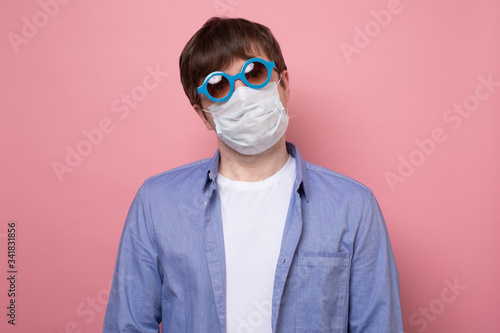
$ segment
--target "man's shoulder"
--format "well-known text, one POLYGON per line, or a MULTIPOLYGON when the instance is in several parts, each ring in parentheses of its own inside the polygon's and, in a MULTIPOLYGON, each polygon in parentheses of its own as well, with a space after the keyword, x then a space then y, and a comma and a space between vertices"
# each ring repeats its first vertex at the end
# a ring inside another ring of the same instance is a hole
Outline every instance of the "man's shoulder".
POLYGON ((168 170, 156 175, 150 177, 145 180, 145 184, 149 187, 162 187, 169 184, 182 184, 189 185, 189 183, 194 184, 201 181, 205 182, 211 158, 206 158, 193 162, 168 170))
POLYGON ((306 160, 302 157, 297 148, 293 143, 287 141, 287 148, 290 154, 298 159, 298 164, 300 168, 306 172, 305 177, 306 186, 311 190, 316 191, 336 191, 343 192, 344 195, 350 193, 360 195, 365 197, 372 195, 372 191, 368 187, 356 180, 340 173, 314 163, 306 160))
POLYGON ((366 195, 371 196, 372 192, 370 188, 358 181, 348 176, 311 162, 305 161, 306 171, 307 169, 308 180, 311 187, 316 190, 337 190, 345 194, 350 193, 352 194, 366 196, 366 195))

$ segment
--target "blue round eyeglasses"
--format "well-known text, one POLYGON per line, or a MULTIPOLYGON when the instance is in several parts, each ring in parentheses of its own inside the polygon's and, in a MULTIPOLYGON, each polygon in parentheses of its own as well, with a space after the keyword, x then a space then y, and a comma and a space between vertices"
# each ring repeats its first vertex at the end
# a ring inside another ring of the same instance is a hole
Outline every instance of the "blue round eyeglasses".
POLYGON ((197 88, 198 93, 206 95, 211 100, 215 102, 223 102, 229 99, 233 95, 235 81, 239 79, 247 86, 254 89, 259 89, 265 87, 270 81, 273 69, 275 69, 275 65, 274 61, 267 61, 260 58, 252 58, 245 62, 240 73, 231 76, 224 72, 220 71, 213 72, 208 75, 201 86, 197 88))

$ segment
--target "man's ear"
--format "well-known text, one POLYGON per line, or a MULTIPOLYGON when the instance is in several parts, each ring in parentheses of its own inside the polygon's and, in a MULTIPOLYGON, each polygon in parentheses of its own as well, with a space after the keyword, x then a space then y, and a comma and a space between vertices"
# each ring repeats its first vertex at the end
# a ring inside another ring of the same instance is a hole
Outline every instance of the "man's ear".
POLYGON ((214 130, 214 126, 211 124, 214 122, 209 121, 210 114, 202 110, 201 106, 198 104, 193 104, 192 106, 197 114, 203 122, 208 130, 214 130))
POLYGON ((285 71, 281 72, 281 81, 283 89, 284 89, 286 101, 288 102, 290 97, 290 88, 289 73, 287 70, 283 70, 285 71))

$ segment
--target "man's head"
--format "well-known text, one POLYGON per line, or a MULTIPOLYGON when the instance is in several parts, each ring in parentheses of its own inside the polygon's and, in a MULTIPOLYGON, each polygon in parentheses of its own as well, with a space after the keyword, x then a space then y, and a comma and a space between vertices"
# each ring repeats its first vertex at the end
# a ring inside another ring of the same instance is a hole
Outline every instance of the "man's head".
POLYGON ((279 45, 269 29, 263 25, 246 20, 214 17, 208 20, 186 45, 180 57, 180 71, 183 88, 197 114, 209 130, 216 130, 220 149, 230 148, 244 155, 258 154, 280 143, 284 147, 284 134, 288 125, 287 104, 289 97, 289 76, 279 45))
POLYGON ((275 62, 277 73, 283 73, 287 68, 278 43, 268 28, 260 24, 239 18, 225 18, 213 17, 206 22, 201 29, 197 31, 184 48, 179 60, 181 80, 184 90, 192 105, 200 103, 197 88, 203 81, 207 75, 215 71, 223 71, 230 67, 234 61, 245 60, 261 55, 275 62))

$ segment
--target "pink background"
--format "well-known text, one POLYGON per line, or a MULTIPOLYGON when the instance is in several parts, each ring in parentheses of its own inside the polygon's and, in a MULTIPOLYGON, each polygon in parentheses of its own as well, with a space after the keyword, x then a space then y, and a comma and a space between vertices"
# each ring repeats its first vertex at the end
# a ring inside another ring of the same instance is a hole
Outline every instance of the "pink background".
POLYGON ((500 267, 499 262, 500 134, 500 2, 492 0, 465 1, 397 0, 357 1, 264 1, 260 0, 152 1, 43 0, 39 1, 2 1, 0 6, 1 60, 1 120, 0 267, 0 330, 27 332, 99 332, 101 328, 121 229, 131 200, 144 179, 160 172, 213 154, 216 147, 215 135, 205 129, 183 94, 178 74, 178 57, 185 43, 208 18, 217 14, 252 19, 270 27, 281 44, 290 73, 291 93, 288 139, 296 144, 307 159, 357 179, 373 189, 385 215, 400 274, 404 332, 500 332, 500 267), (7 325, 7 223, 13 219, 17 224, 16 326, 7 325), (86 154, 79 160, 74 156, 67 162, 68 149, 86 154), (133 94, 129 107, 122 100, 123 96, 133 94), (160 71, 155 80, 148 71, 160 71), (93 143, 84 135, 91 132, 93 143), (461 114, 455 111, 465 103, 461 114))

